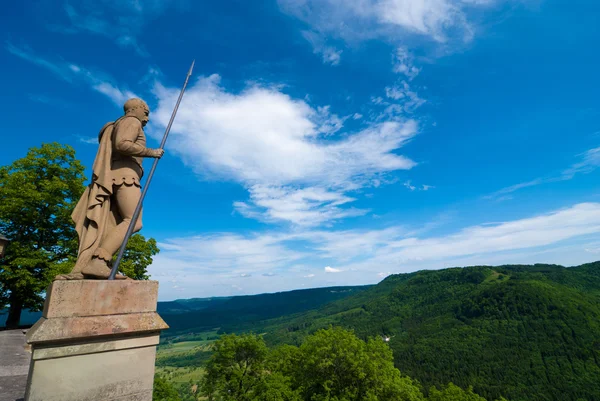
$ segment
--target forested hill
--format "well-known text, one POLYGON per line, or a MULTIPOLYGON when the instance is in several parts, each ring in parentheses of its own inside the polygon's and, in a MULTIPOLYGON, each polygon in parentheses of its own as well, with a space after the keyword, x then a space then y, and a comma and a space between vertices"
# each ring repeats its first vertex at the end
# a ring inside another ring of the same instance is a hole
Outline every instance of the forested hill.
POLYGON ((263 321, 284 316, 288 316, 320 307, 325 304, 359 293, 371 287, 367 286, 347 286, 307 289, 265 294, 216 298, 201 298, 158 303, 158 311, 171 328, 160 336, 164 339, 187 332, 196 333, 219 328, 221 332, 232 332, 255 328, 263 321))
POLYGON ((309 333, 332 324, 354 329, 357 335, 364 337, 375 335, 389 337, 396 365, 402 372, 420 381, 424 388, 451 382, 463 387, 473 385, 476 392, 488 399, 495 399, 501 395, 513 401, 527 400, 586 401, 600 400, 600 261, 590 264, 567 268, 556 265, 510 266, 454 268, 389 276, 377 286, 291 319, 281 319, 260 330, 267 331, 266 340, 272 344, 298 343, 309 333))

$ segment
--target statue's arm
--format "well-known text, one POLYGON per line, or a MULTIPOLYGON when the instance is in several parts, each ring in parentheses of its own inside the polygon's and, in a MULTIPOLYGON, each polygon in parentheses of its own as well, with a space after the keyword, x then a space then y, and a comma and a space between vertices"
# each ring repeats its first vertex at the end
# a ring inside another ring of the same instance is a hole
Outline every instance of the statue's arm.
POLYGON ((126 118, 119 122, 114 140, 116 150, 124 155, 135 156, 160 158, 165 152, 161 149, 154 149, 148 148, 136 142, 139 133, 142 128, 141 122, 137 118, 131 117, 130 118, 126 118))

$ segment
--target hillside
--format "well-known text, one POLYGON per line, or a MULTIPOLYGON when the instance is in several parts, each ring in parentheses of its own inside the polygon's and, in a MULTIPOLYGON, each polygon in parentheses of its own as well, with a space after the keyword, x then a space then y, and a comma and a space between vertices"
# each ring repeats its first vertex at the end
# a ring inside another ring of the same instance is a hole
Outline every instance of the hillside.
POLYGON ((180 300, 167 303, 159 303, 158 311, 171 328, 160 336, 166 338, 187 333, 198 333, 218 329, 222 332, 242 331, 246 329, 253 329, 262 325, 265 320, 296 314, 318 308, 326 304, 349 296, 358 294, 372 286, 345 286, 343 287, 332 287, 298 290, 283 292, 225 298, 211 298, 184 300, 180 300))
POLYGON ((299 344, 306 335, 331 324, 353 329, 361 337, 376 335, 390 337, 389 343, 394 352, 395 365, 404 373, 420 381, 426 387, 452 382, 462 387, 473 385, 476 392, 490 400, 503 396, 513 401, 530 400, 600 400, 600 262, 570 268, 554 265, 512 266, 455 268, 389 276, 379 284, 360 293, 292 318, 282 318, 269 322, 258 330, 267 332, 266 339, 271 344, 291 343, 299 344))

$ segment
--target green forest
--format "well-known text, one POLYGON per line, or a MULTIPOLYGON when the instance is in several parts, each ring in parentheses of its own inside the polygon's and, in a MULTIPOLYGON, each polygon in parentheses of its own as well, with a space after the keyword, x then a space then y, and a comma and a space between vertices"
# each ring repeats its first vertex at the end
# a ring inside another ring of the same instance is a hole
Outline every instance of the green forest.
MULTIPOLYGON (((531 400, 600 401, 600 262, 568 268, 556 265, 475 266, 392 275, 375 286, 365 288, 307 311, 262 318, 254 314, 253 319, 244 321, 238 313, 239 327, 229 321, 225 330, 215 325, 212 340, 206 334, 206 325, 199 322, 196 330, 191 319, 182 328, 176 324, 194 311, 163 316, 172 329, 166 333, 163 351, 159 351, 157 366, 162 369, 169 366, 183 369, 198 368, 196 399, 231 400, 270 399, 261 398, 229 398, 204 392, 219 342, 228 337, 224 333, 256 333, 256 340, 265 345, 266 356, 285 348, 292 354, 308 349, 318 332, 321 339, 344 335, 362 344, 378 344, 387 349, 396 373, 419 389, 420 396, 430 399, 495 400, 504 397, 512 401, 531 400), (191 339, 202 340, 202 345, 180 353, 163 354, 166 348, 191 339), (453 391, 458 398, 449 397, 453 391), (221 339, 214 343, 217 334, 221 339)), ((395 400, 412 399, 378 393, 367 398, 354 394, 306 393, 307 382, 286 382, 300 400, 395 400)), ((303 372, 286 370, 283 356, 278 355, 283 377, 301 378, 314 367, 303 372)), ((278 304, 283 310, 289 307, 282 292, 278 304)), ((345 362, 339 362, 338 370, 354 369, 345 362)), ((289 365, 301 369, 297 360, 289 365)), ((267 364, 265 370, 271 372, 276 370, 267 364)), ((371 355, 370 348, 364 345, 366 354, 371 355)), ((252 305, 250 296, 244 305, 252 305)), ((289 302, 299 299, 298 293, 289 302)), ((321 386, 328 389, 331 383, 321 386)))
MULTIPOLYGON (((470 388, 463 389, 451 383, 444 386, 430 388, 426 397, 421 385, 394 367, 392 351, 380 337, 374 337, 364 341, 355 336, 351 330, 329 327, 308 336, 300 346, 284 345, 269 349, 261 336, 250 334, 237 335, 233 334, 223 336, 212 345, 213 352, 207 363, 200 385, 189 383, 180 394, 163 377, 157 376, 153 399, 167 401, 207 399, 217 401, 373 401, 381 400, 406 401, 486 401, 470 388)), ((501 396, 498 401, 505 401, 501 396)))

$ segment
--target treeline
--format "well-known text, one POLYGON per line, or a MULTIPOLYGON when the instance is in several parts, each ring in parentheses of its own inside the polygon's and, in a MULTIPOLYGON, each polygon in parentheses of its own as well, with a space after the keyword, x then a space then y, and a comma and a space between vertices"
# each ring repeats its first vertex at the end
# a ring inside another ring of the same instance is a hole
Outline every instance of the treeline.
MULTIPOLYGON (((215 401, 486 401, 486 399, 476 394, 470 386, 464 389, 450 383, 443 386, 425 388, 417 381, 403 374, 394 366, 392 351, 381 338, 373 337, 363 341, 351 331, 336 327, 330 327, 308 336, 300 346, 284 345, 272 349, 268 349, 261 336, 250 334, 237 335, 233 334, 223 336, 213 344, 214 351, 207 363, 204 377, 200 383, 189 383, 180 394, 162 377, 157 376, 154 389, 154 401, 190 401, 204 399, 215 401)), ((499 401, 506 400, 500 396, 499 401)))

